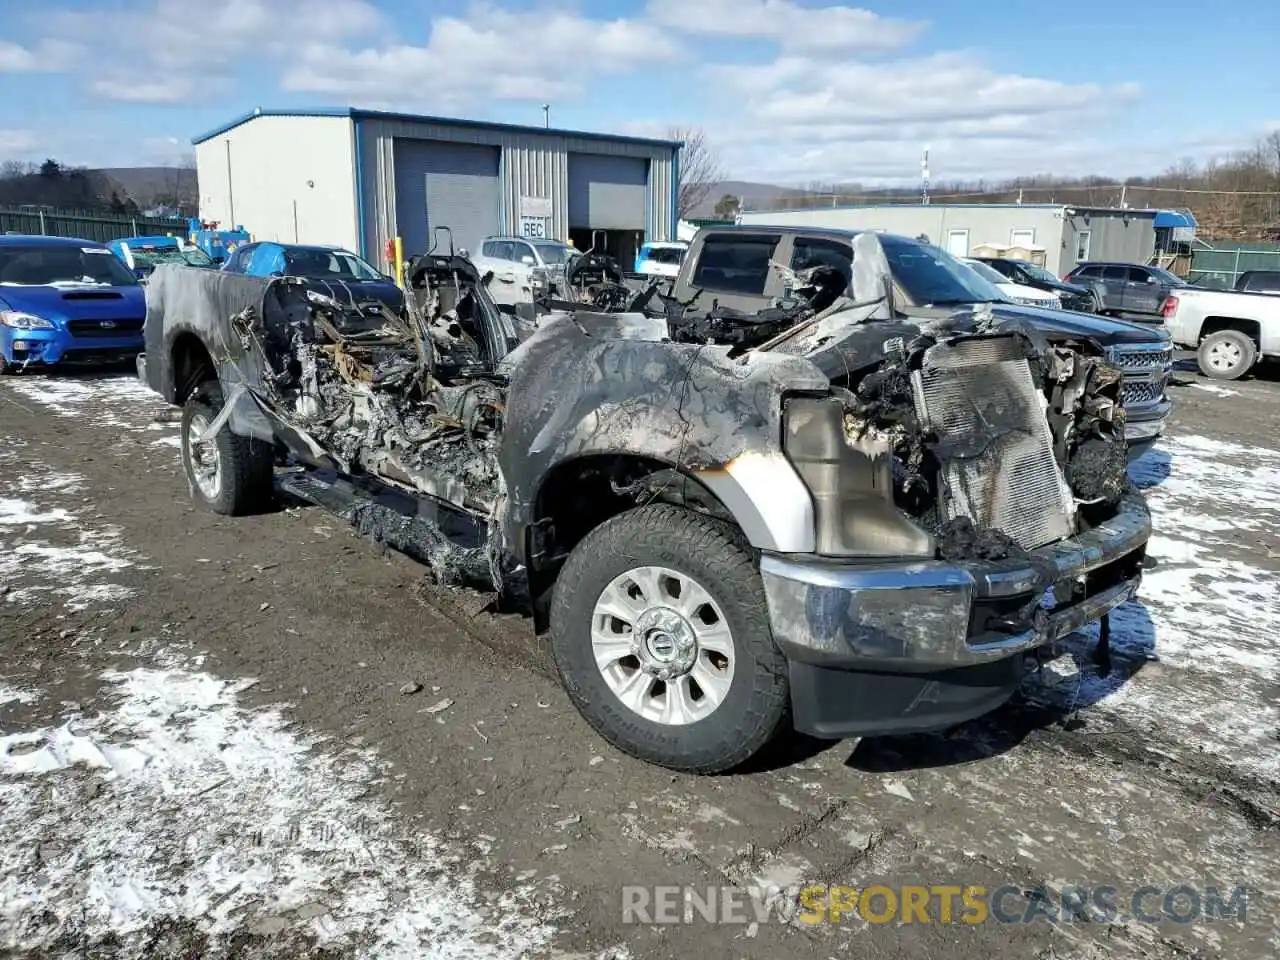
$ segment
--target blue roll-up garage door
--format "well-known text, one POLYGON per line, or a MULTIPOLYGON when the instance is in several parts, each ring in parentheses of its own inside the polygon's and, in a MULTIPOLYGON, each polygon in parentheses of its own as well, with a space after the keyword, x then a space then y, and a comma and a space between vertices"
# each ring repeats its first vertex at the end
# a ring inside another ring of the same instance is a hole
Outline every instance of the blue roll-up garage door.
POLYGON ((571 228, 645 231, 647 227, 647 201, 648 159, 579 153, 570 153, 568 157, 569 223, 571 228))
POLYGON ((425 253, 433 241, 433 231, 438 226, 447 226, 451 230, 455 247, 475 251, 482 237, 498 233, 500 223, 499 148, 437 141, 396 138, 394 147, 397 231, 403 239, 406 255, 425 253))

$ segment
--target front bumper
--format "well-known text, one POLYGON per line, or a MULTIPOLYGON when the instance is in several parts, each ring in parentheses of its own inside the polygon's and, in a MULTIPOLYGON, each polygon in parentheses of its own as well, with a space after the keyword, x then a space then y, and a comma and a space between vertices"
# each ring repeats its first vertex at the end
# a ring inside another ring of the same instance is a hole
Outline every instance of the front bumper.
POLYGON ((0 326, 0 353, 7 362, 17 365, 50 365, 60 363, 117 362, 134 356, 145 350, 142 331, 114 337, 76 337, 66 330, 58 329, 26 330, 0 326))
POLYGON ((1131 462, 1150 449, 1164 432, 1172 407, 1172 402, 1166 398, 1157 403, 1136 407, 1126 407, 1126 418, 1125 433, 1131 462))
POLYGON ((958 564, 935 561, 889 564, 852 564, 776 555, 762 557, 761 570, 775 641, 791 661, 794 712, 798 729, 819 736, 843 736, 937 728, 989 711, 1015 690, 1025 655, 1098 619, 1136 594, 1151 524, 1149 511, 1140 493, 1126 493, 1113 519, 1073 538, 1039 549, 1023 560, 958 564))

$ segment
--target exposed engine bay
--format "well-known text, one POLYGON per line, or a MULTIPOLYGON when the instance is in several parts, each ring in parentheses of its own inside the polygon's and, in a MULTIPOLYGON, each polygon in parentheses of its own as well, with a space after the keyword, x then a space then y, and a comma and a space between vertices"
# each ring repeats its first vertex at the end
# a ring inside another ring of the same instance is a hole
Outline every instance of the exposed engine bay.
MULTIPOLYGON (((655 281, 635 290, 603 259, 578 258, 568 278, 576 299, 546 300, 515 317, 496 309, 471 261, 450 255, 420 257, 409 270, 410 294, 404 315, 358 307, 278 277, 270 282, 263 309, 246 308, 230 319, 242 347, 261 356, 260 404, 310 452, 309 459, 347 475, 367 474, 398 489, 426 496, 497 528, 507 487, 523 483, 503 461, 502 440, 512 401, 538 422, 523 430, 521 443, 536 445, 571 403, 543 392, 511 398, 522 364, 555 365, 570 347, 533 349, 538 342, 601 342, 605 327, 622 375, 672 381, 662 386, 697 415, 680 413, 677 455, 704 470, 777 440, 757 438, 739 422, 751 399, 736 397, 748 372, 789 356, 824 375, 830 385, 824 397, 785 397, 788 423, 781 445, 814 494, 817 520, 855 500, 861 504, 853 530, 843 521, 820 522, 819 554, 920 556, 923 550, 948 560, 999 560, 1021 555, 1104 522, 1128 487, 1120 372, 1103 362, 1101 349, 1089 342, 1051 342, 1030 326, 969 308, 934 317, 906 316, 894 308, 893 281, 874 233, 858 236, 852 281, 823 266, 791 277, 795 298, 754 315, 673 299, 655 281), (694 345, 688 360, 642 361, 663 344, 694 345), (716 396, 687 397, 698 376, 714 379, 716 396), (638 340, 651 352, 626 359, 638 340)), ((652 409, 612 397, 604 359, 596 372, 575 373, 579 418, 618 404, 626 407, 628 436, 642 438, 652 409)), ((476 572, 498 578, 495 538, 451 566, 463 582, 476 572)))

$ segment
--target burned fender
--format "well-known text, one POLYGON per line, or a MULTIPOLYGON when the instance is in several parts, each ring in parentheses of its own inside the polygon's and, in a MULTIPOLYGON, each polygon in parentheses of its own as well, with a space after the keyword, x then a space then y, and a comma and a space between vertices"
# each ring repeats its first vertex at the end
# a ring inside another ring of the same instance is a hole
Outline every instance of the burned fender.
POLYGON ((506 527, 514 545, 523 542, 524 532, 534 521, 541 485, 557 466, 575 458, 596 455, 630 455, 661 462, 703 482, 731 513, 755 547, 799 553, 813 549, 812 503, 781 448, 781 420, 784 394, 829 390, 829 380, 805 358, 766 354, 731 359, 728 347, 665 342, 666 322, 637 314, 578 314, 553 317, 505 360, 504 369, 510 378, 510 400, 500 454, 501 470, 508 484, 506 527))
POLYGON ((228 407, 228 423, 233 433, 272 442, 274 433, 269 416, 250 392, 262 388, 263 357, 238 334, 227 318, 254 313, 261 316, 283 309, 268 293, 272 280, 165 263, 152 272, 147 291, 147 312, 144 337, 151 375, 160 381, 151 385, 171 402, 179 401, 171 360, 175 344, 185 335, 196 336, 211 358, 228 407))

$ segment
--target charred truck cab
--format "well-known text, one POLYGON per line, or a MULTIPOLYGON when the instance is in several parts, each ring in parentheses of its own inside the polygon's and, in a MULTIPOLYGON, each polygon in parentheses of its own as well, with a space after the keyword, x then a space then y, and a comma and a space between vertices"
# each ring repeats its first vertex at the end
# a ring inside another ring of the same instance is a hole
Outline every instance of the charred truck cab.
POLYGON ((361 531, 424 560, 440 582, 481 587, 527 609, 550 645, 567 695, 597 732, 634 756, 678 770, 716 773, 744 762, 788 726, 829 739, 940 728, 986 713, 1013 694, 1029 658, 1134 596, 1150 531, 1148 507, 1127 479, 1123 375, 1089 339, 1053 335, 981 306, 911 316, 895 308, 895 285, 878 237, 857 237, 850 286, 818 269, 791 278, 801 300, 752 314, 679 304, 651 285, 629 296, 606 276, 588 302, 546 302, 515 317, 496 309, 471 263, 453 256, 424 256, 412 266, 409 316, 351 317, 340 305, 283 279, 260 280, 168 266, 156 270, 149 292, 145 377, 171 401, 184 404, 183 455, 195 497, 221 513, 243 512, 269 494, 273 461, 287 464, 281 483, 350 519, 361 531))

